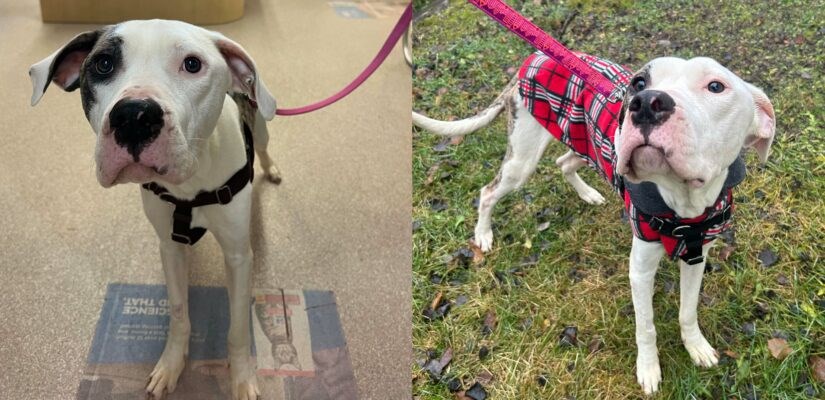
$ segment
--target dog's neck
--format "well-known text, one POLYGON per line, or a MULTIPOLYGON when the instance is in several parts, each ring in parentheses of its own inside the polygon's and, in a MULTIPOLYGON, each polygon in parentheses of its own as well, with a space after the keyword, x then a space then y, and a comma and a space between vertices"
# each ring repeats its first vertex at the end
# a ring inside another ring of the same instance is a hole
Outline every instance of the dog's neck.
POLYGON ((716 201, 722 190, 728 175, 729 171, 726 167, 721 173, 699 188, 694 188, 686 183, 678 183, 668 182, 663 184, 657 183, 657 188, 663 200, 667 205, 671 209, 682 218, 694 218, 703 214, 706 208, 712 206, 716 201))
POLYGON ((213 131, 196 149, 198 153, 195 158, 197 165, 195 174, 180 184, 172 184, 167 182, 157 181, 175 197, 181 199, 192 199, 201 191, 211 191, 222 185, 237 171, 246 164, 246 155, 243 136, 238 128, 239 120, 238 109, 234 102, 227 96, 220 116, 213 131))

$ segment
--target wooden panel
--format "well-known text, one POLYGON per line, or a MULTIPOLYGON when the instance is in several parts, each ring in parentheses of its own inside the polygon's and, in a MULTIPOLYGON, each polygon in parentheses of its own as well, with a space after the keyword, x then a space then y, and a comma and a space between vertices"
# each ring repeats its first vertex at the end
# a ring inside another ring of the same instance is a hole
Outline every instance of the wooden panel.
POLYGON ((140 0, 136 1, 120 0, 40 0, 42 18, 43 22, 78 23, 111 23, 135 19, 151 19, 155 18, 180 20, 195 24, 219 24, 239 19, 243 16, 244 6, 244 0, 140 0))

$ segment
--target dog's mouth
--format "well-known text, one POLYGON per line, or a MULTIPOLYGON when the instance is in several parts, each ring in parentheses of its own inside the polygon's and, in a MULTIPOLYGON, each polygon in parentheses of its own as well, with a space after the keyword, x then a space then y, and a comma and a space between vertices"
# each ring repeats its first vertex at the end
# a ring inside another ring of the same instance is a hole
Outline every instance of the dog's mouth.
POLYGON ((704 186, 707 180, 705 177, 697 177, 674 168, 669 161, 671 155, 670 152, 660 147, 651 145, 641 145, 632 150, 631 154, 623 164, 617 166, 617 172, 631 182, 636 183, 649 180, 652 176, 659 175, 674 175, 685 184, 693 188, 700 188, 704 186))
POLYGON ((618 173, 622 175, 632 182, 637 183, 645 179, 645 177, 656 174, 667 174, 671 169, 667 161, 667 154, 665 150, 658 146, 646 145, 643 144, 633 149, 630 156, 621 164, 617 166, 618 173))

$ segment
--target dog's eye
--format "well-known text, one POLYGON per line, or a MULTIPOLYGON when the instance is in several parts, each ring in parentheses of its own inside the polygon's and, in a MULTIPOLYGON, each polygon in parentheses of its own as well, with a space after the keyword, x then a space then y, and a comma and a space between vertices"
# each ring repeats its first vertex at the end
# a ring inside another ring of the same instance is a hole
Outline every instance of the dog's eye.
POLYGON ((201 67, 201 61, 195 57, 192 56, 185 58, 183 65, 185 70, 190 73, 196 73, 200 71, 201 67))
POLYGON ((725 87, 721 82, 715 81, 713 81, 709 83, 707 87, 710 92, 715 93, 720 93, 724 91, 725 87))
POLYGON ((95 63, 95 68, 96 72, 102 75, 108 75, 113 71, 114 67, 114 62, 111 56, 105 55, 101 55, 103 56, 98 57, 95 63))
POLYGON ((636 92, 640 92, 646 88, 646 80, 642 77, 637 77, 632 80, 631 85, 631 86, 636 92))

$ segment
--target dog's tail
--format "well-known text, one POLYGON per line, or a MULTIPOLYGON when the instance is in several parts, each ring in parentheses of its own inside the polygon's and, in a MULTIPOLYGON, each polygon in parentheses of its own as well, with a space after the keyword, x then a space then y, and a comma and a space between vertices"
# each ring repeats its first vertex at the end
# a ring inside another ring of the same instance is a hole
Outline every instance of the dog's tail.
POLYGON ((412 111, 412 120, 414 125, 442 136, 459 136, 468 134, 488 125, 505 108, 506 104, 511 98, 513 89, 518 79, 518 75, 514 76, 494 102, 484 110, 475 116, 457 121, 446 121, 436 120, 412 111))

